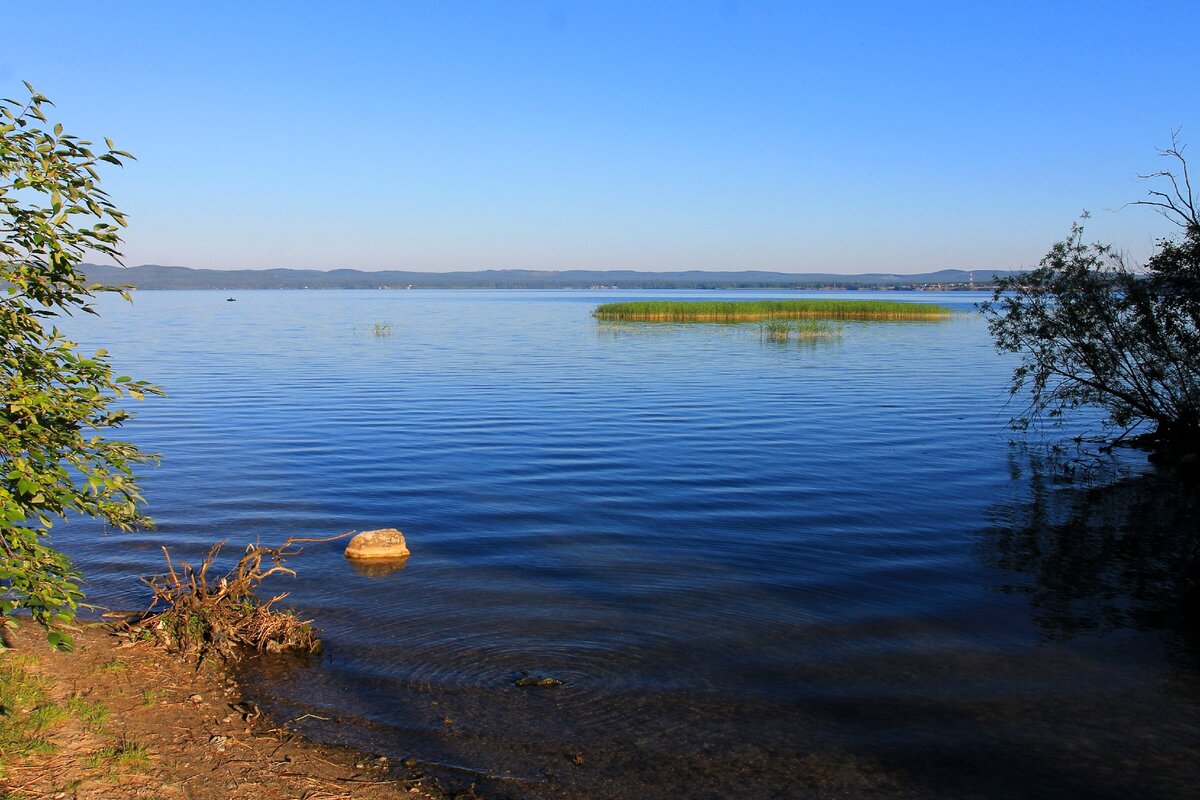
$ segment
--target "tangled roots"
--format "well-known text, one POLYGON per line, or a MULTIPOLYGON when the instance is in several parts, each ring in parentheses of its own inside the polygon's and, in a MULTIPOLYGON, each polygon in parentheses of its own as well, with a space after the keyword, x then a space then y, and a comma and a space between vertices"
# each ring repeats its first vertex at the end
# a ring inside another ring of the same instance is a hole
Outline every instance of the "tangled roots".
POLYGON ((255 592, 264 579, 276 574, 296 575, 294 571, 284 565, 285 557, 300 553, 295 543, 333 541, 349 534, 322 539, 290 538, 278 547, 270 548, 255 544, 249 545, 234 567, 224 575, 210 580, 209 573, 225 542, 214 544, 198 568, 184 562, 174 562, 166 547, 162 548, 167 561, 168 572, 143 579, 155 595, 147 610, 123 624, 126 630, 139 638, 152 639, 169 649, 203 658, 214 653, 227 660, 235 659, 245 652, 318 652, 321 646, 310 620, 301 620, 292 611, 276 609, 274 605, 289 595, 285 591, 262 602, 255 592))

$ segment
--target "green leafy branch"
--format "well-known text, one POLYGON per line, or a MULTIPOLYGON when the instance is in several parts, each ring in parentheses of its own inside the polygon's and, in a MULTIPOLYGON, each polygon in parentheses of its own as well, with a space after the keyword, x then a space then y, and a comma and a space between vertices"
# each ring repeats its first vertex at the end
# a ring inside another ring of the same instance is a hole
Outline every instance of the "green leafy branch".
POLYGON ((48 541, 53 520, 74 513, 97 518, 123 531, 148 523, 132 468, 156 460, 130 442, 107 439, 105 433, 126 423, 130 415, 113 404, 121 399, 162 393, 156 386, 114 374, 104 349, 87 356, 52 323, 54 318, 76 312, 97 313, 92 301, 99 293, 114 292, 130 300, 128 287, 89 284, 80 266, 89 253, 120 261, 120 231, 128 221, 100 186, 100 165, 120 166, 134 157, 105 139, 105 148, 64 132, 61 124, 50 125, 46 113, 53 104, 26 82, 28 100, 0 99, 0 282, 4 292, 0 304, 0 621, 12 625, 11 614, 23 609, 49 630, 51 644, 70 647, 68 628, 82 597, 75 568, 48 541))

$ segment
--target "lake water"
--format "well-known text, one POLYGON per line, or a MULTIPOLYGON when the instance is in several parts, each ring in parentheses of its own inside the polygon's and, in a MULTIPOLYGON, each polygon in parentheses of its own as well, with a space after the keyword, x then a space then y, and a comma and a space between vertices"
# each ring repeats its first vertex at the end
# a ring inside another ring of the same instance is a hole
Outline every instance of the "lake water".
POLYGON ((1200 684, 1196 630, 1172 608, 1171 576, 1160 561, 1177 546, 1178 505, 1148 509, 1145 492, 1109 492, 1101 510, 1084 484, 1060 480, 1065 467, 1010 443, 1006 388, 1012 362, 996 355, 972 305, 983 295, 885 293, 885 297, 951 304, 963 314, 941 323, 846 323, 839 339, 787 345, 761 338, 755 325, 611 325, 589 316, 596 304, 616 299, 800 296, 795 292, 244 292, 138 292, 132 307, 106 297, 101 318, 71 320, 66 326, 86 343, 107 346, 120 370, 159 383, 170 396, 137 404, 127 435, 163 460, 141 474, 157 531, 122 534, 74 521, 54 534, 87 573, 90 600, 111 608, 141 608, 148 597, 135 578, 161 570, 160 544, 196 561, 215 539, 243 544, 393 526, 406 532, 413 555, 401 571, 365 574, 344 561, 339 543, 312 545, 290 563, 300 575, 271 584, 324 631, 325 652, 307 664, 260 665, 254 688, 265 705, 311 735, 421 762, 462 787, 474 783, 490 797, 566 798, 1023 797, 1183 797, 1200 782, 1200 684), (1128 531, 1157 512, 1170 518, 1144 547, 1128 531), (552 689, 514 686, 525 671, 565 681, 552 689))

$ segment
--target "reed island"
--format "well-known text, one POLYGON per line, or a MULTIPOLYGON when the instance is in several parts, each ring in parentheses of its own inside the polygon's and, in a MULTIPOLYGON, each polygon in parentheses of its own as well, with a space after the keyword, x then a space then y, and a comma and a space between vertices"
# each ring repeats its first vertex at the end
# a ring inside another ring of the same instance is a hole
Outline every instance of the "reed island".
POLYGON ((867 320, 897 321, 902 320, 940 320, 952 317, 952 310, 940 305, 900 301, 801 299, 797 300, 700 301, 642 301, 602 304, 594 310, 593 316, 601 320, 651 322, 709 322, 730 323, 788 319, 867 320))

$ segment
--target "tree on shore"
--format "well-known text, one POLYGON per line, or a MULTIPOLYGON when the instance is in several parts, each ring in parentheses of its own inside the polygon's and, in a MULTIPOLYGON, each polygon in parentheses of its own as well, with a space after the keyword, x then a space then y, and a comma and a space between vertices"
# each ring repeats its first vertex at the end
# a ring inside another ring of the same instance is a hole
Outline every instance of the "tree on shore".
POLYGON ((104 164, 119 166, 132 155, 114 148, 107 138, 103 150, 64 132, 61 124, 50 125, 45 114, 53 104, 27 84, 31 96, 26 101, 0 99, 0 297, 0 520, 0 624, 13 625, 12 613, 23 609, 48 630, 51 644, 70 648, 69 626, 82 595, 76 571, 66 556, 52 547, 48 537, 53 520, 74 512, 100 519, 121 530, 147 522, 138 512, 142 501, 132 467, 154 459, 132 443, 104 438, 107 431, 120 427, 130 416, 113 404, 122 397, 138 398, 159 391, 145 382, 115 375, 103 349, 88 356, 54 326, 55 318, 77 312, 96 313, 92 300, 101 292, 117 292, 130 299, 121 287, 89 285, 79 266, 89 252, 119 260, 120 230, 127 221, 100 187, 100 170, 104 164))
POLYGON ((1021 429, 1040 417, 1055 418, 1082 406, 1100 407, 1117 441, 1128 436, 1165 458, 1200 453, 1200 218, 1182 146, 1173 135, 1171 147, 1159 153, 1173 162, 1168 170, 1141 177, 1158 181, 1147 199, 1134 204, 1153 207, 1180 228, 1176 236, 1163 238, 1142 269, 1134 269, 1112 245, 1085 243, 1082 224, 1074 224, 1070 237, 1055 244, 1036 270, 998 280, 993 299, 982 306, 998 351, 1019 354, 1011 385, 1012 395, 1027 394, 1028 403, 1012 422, 1021 429))

